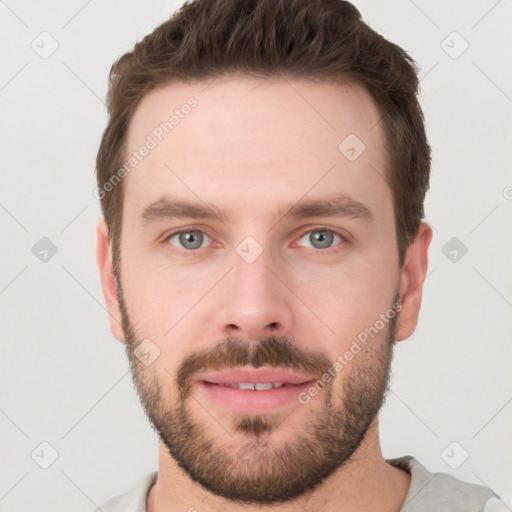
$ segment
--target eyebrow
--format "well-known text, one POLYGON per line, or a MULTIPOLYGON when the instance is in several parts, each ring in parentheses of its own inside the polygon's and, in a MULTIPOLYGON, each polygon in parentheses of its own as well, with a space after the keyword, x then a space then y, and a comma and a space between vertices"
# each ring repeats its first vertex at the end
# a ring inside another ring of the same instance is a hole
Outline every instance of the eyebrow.
MULTIPOLYGON (((333 197, 322 199, 304 199, 286 206, 281 206, 277 209, 276 217, 279 221, 283 219, 294 219, 301 220, 313 217, 348 217, 360 220, 371 224, 374 220, 372 212, 366 205, 344 194, 333 197)), ((142 227, 153 223, 170 219, 183 218, 200 220, 205 219, 218 220, 227 224, 231 219, 230 215, 213 204, 202 203, 192 203, 163 196, 143 209, 140 217, 142 227)))

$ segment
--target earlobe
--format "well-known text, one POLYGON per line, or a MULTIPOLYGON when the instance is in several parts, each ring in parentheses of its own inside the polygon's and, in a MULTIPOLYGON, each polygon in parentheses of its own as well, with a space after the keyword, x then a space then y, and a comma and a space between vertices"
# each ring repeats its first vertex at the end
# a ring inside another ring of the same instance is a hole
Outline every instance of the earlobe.
POLYGON ((122 327, 122 321, 117 291, 116 278, 113 268, 112 261, 112 254, 110 244, 108 237, 108 226, 104 220, 99 220, 97 227, 97 246, 96 254, 102 289, 105 300, 108 313, 111 331, 115 338, 124 343, 124 335, 122 327))
POLYGON ((400 341, 409 338, 414 331, 417 325, 421 303, 423 287, 428 268, 428 250, 433 234, 432 228, 426 222, 421 222, 415 239, 411 244, 407 252, 399 286, 401 301, 401 308, 395 337, 396 341, 400 341))

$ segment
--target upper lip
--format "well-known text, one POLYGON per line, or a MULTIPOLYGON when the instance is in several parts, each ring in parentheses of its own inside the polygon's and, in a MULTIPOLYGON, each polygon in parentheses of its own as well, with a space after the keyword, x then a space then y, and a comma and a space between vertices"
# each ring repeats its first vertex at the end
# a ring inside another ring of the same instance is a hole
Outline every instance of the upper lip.
POLYGON ((207 373, 200 376, 197 380, 217 384, 221 383, 225 384, 246 383, 267 383, 282 382, 286 384, 300 384, 311 381, 313 377, 306 375, 297 373, 287 369, 279 368, 263 368, 259 369, 237 368, 231 368, 207 373))

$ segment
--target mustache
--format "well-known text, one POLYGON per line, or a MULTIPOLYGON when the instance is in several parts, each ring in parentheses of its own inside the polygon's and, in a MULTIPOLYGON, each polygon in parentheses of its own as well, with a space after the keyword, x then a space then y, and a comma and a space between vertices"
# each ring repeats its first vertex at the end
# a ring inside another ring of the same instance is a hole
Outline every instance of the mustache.
POLYGON ((287 337, 269 336, 257 342, 244 340, 234 337, 227 338, 213 348, 190 354, 182 362, 177 373, 176 380, 179 393, 182 400, 186 399, 189 395, 195 379, 198 374, 204 372, 251 365, 256 368, 266 366, 284 368, 310 374, 320 379, 325 372, 329 369, 332 363, 324 354, 318 351, 307 351, 302 349, 294 342, 287 337))

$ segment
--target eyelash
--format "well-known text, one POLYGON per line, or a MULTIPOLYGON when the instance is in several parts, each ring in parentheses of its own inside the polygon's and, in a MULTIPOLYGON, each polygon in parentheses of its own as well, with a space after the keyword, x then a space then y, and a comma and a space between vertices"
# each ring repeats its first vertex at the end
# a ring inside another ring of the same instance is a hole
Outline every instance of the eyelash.
MULTIPOLYGON (((339 251, 348 241, 346 237, 337 231, 323 226, 319 226, 311 229, 311 228, 301 234, 298 238, 298 240, 302 239, 308 233, 323 231, 339 236, 342 241, 337 245, 324 249, 316 249, 316 252, 320 252, 327 253, 339 251)), ((170 239, 182 233, 197 232, 204 234, 211 239, 211 237, 201 229, 188 228, 172 232, 163 239, 162 243, 166 244, 170 244, 170 239)), ((201 249, 190 250, 182 249, 180 254, 187 256, 193 256, 201 249)), ((180 249, 174 246, 176 249, 180 249)))

